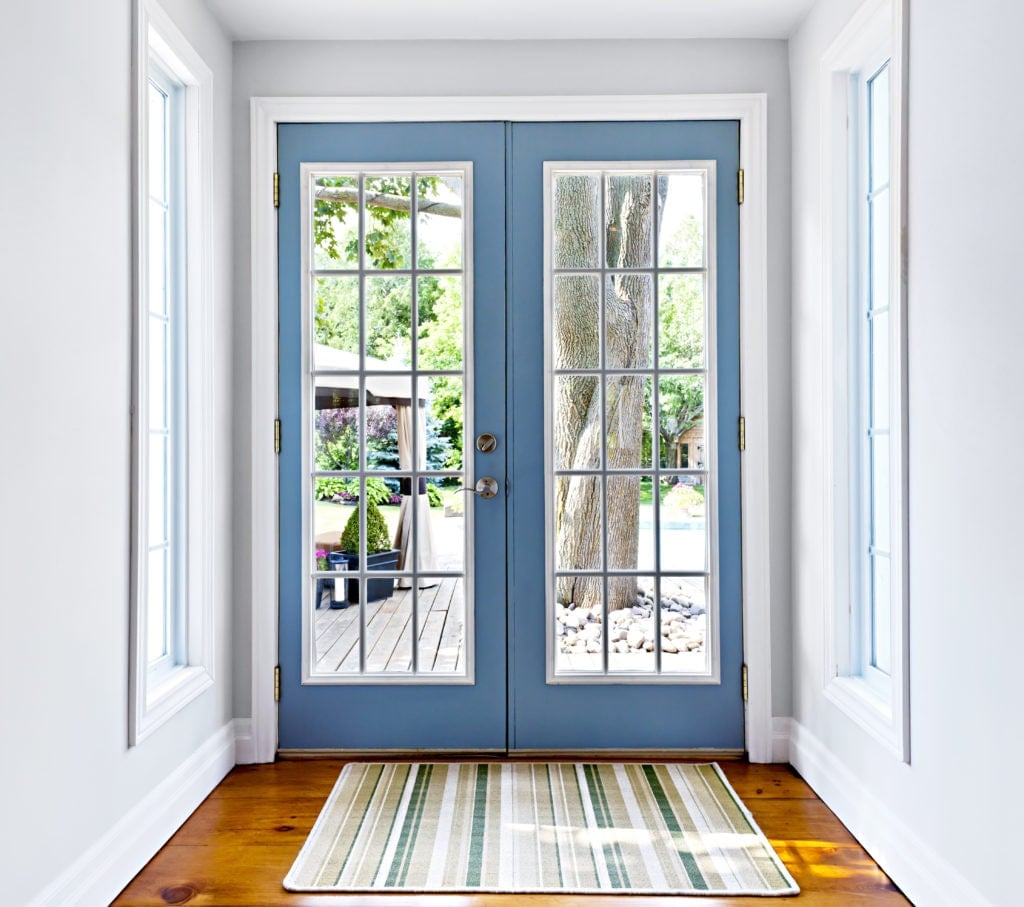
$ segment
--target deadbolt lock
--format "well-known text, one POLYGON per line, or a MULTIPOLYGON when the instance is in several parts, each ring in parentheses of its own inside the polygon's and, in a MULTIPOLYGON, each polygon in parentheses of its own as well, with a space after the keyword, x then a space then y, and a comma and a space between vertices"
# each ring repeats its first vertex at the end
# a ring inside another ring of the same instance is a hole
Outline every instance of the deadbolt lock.
POLYGON ((476 442, 477 450, 483 453, 489 453, 494 451, 497 446, 497 439, 492 433, 482 433, 477 437, 476 442))

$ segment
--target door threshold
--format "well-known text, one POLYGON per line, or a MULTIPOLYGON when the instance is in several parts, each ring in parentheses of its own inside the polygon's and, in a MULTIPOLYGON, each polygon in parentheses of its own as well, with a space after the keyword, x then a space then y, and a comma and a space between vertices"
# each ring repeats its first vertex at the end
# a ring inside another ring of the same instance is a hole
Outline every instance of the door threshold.
POLYGON ((339 748, 312 748, 308 749, 279 749, 276 756, 280 760, 292 760, 330 758, 337 758, 356 761, 363 761, 371 759, 402 760, 412 760, 425 756, 442 756, 449 759, 467 759, 485 756, 493 758, 506 756, 507 752, 506 748, 488 749, 451 749, 429 748, 359 749, 339 748))
POLYGON ((504 759, 515 761, 539 760, 544 761, 667 761, 693 760, 738 761, 746 758, 746 751, 742 749, 689 748, 683 749, 486 749, 373 749, 318 748, 314 749, 279 749, 276 757, 281 760, 295 760, 333 758, 354 761, 378 760, 399 761, 411 761, 427 757, 442 757, 447 760, 504 759))

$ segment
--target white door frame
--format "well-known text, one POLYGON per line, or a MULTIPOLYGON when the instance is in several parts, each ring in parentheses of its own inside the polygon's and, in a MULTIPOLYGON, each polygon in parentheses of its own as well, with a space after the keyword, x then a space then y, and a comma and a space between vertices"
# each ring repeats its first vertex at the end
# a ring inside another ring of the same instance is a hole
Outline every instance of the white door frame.
POLYGON ((770 566, 769 559, 769 467, 767 383, 767 96, 763 94, 501 97, 254 97, 251 101, 251 306, 252 482, 251 486, 252 746, 244 761, 270 762, 276 754, 278 718, 274 694, 274 669, 278 656, 278 462, 272 443, 272 424, 278 414, 277 335, 278 304, 277 220, 271 192, 277 159, 277 124, 301 122, 733 120, 740 122, 740 166, 745 170, 745 200, 740 209, 740 364, 741 411, 746 419, 746 453, 741 457, 742 583, 743 651, 750 686, 745 719, 746 748, 752 762, 772 762, 770 566))

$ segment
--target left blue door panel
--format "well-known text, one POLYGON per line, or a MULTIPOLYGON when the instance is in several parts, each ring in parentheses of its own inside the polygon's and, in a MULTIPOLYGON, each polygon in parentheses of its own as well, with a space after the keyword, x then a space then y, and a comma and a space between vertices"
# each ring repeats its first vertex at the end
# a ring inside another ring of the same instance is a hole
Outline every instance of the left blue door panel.
MULTIPOLYGON (((302 685, 301 609, 310 605, 302 596, 302 494, 308 494, 308 465, 301 460, 301 433, 310 430, 301 411, 302 365, 302 282, 310 277, 302 271, 302 240, 300 166, 303 162, 473 162, 473 336, 466 341, 475 358, 473 402, 477 426, 498 436, 499 452, 505 449, 505 125, 500 123, 444 124, 292 124, 279 127, 278 146, 281 198, 279 214, 279 409, 282 421, 282 448, 280 458, 280 651, 282 699, 279 715, 279 746, 283 749, 391 749, 504 750, 507 745, 507 700, 505 538, 506 511, 503 495, 475 508, 475 684, 302 685)), ((504 484, 504 452, 466 466, 469 475, 488 473, 504 484)))

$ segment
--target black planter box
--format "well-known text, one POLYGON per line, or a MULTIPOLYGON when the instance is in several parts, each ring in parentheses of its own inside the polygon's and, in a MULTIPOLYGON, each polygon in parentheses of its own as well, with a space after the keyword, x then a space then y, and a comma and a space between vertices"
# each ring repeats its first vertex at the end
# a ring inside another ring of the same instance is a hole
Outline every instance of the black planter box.
MULTIPOLYGON (((400 552, 398 548, 389 550, 368 555, 367 560, 367 571, 396 571, 400 552)), ((367 601, 374 601, 387 598, 393 595, 394 589, 394 579, 389 577, 380 579, 367 579, 367 601)), ((347 579, 346 584, 346 599, 351 604, 359 604, 359 584, 358 579, 347 579)), ((356 572, 359 568, 359 554, 345 554, 349 570, 356 572)))

